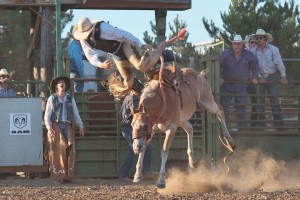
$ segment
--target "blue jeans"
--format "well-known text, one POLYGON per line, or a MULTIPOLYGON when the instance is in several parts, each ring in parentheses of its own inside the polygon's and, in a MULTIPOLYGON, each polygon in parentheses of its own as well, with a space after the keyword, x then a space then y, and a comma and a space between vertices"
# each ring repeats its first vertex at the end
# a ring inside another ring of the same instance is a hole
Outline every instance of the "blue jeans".
MULTIPOLYGON (((120 177, 128 177, 130 172, 130 170, 133 164, 136 163, 137 159, 137 155, 134 154, 132 147, 133 142, 132 137, 132 127, 130 126, 126 126, 122 127, 122 134, 123 136, 127 141, 129 145, 127 158, 126 159, 121 168, 120 175, 120 177)), ((152 151, 152 147, 151 142, 147 147, 144 157, 143 164, 143 173, 148 172, 150 171, 151 165, 152 151)))
POLYGON ((58 122, 59 128, 60 129, 63 136, 66 141, 68 141, 68 127, 69 123, 62 122, 58 122))
POLYGON ((222 86, 220 90, 221 94, 220 103, 224 109, 225 119, 227 122, 228 116, 229 107, 231 104, 231 100, 234 99, 234 105, 235 111, 237 114, 237 125, 241 127, 246 126, 246 116, 247 92, 245 88, 240 91, 236 92, 230 91, 223 87, 222 86))
MULTIPOLYGON (((74 81, 74 92, 83 92, 84 86, 84 82, 82 81, 74 81)), ((73 78, 81 78, 78 73, 70 72, 70 76, 71 80, 73 78)))
POLYGON ((258 96, 259 94, 258 101, 259 105, 258 108, 259 116, 259 121, 262 121, 260 126, 265 126, 265 106, 264 108, 265 100, 265 93, 267 92, 269 96, 273 114, 274 125, 277 126, 283 126, 283 119, 281 113, 281 109, 279 99, 280 90, 279 85, 279 74, 275 73, 268 76, 266 84, 259 84, 258 89, 258 96))

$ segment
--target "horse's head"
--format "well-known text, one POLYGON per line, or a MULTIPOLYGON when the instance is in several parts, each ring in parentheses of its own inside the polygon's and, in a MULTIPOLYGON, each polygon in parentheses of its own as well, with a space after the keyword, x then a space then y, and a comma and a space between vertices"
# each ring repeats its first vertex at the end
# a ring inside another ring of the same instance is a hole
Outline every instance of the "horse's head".
POLYGON ((147 139, 151 136, 151 131, 152 127, 149 123, 149 121, 146 113, 137 112, 139 113, 135 113, 133 117, 132 124, 131 124, 133 129, 132 133, 133 145, 133 150, 136 155, 144 150, 147 139))

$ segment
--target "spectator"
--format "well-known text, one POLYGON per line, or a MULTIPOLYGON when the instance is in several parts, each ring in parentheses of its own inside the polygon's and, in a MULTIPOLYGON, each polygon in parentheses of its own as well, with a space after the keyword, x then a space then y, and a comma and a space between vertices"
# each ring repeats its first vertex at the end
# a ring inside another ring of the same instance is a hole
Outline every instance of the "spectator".
POLYGON ((255 48, 256 43, 255 34, 249 34, 251 35, 247 35, 245 38, 245 45, 246 49, 251 50, 254 46, 255 48))
POLYGON ((279 50, 276 46, 269 44, 274 39, 270 33, 266 33, 263 29, 257 29, 255 36, 257 44, 255 48, 250 50, 257 56, 259 68, 259 72, 258 76, 259 80, 258 92, 259 96, 258 101, 259 103, 258 110, 260 114, 259 115, 260 126, 265 126, 265 116, 264 114, 265 110, 264 106, 265 102, 265 95, 266 91, 269 95, 270 101, 273 113, 273 118, 275 127, 279 127, 278 130, 284 125, 279 101, 279 97, 280 91, 279 86, 279 82, 282 84, 288 84, 286 76, 286 71, 285 66, 282 60, 279 50))
POLYGON ((77 24, 78 28, 74 33, 75 39, 80 40, 81 45, 85 54, 85 55, 91 64, 104 69, 111 69, 114 67, 114 63, 108 60, 102 61, 98 58, 95 48, 113 54, 113 58, 118 69, 123 79, 123 84, 116 88, 115 97, 120 98, 124 97, 131 88, 133 86, 134 80, 132 69, 132 65, 138 70, 144 72, 146 71, 155 65, 159 59, 159 56, 157 52, 151 51, 152 46, 148 44, 144 44, 137 38, 130 33, 117 28, 105 22, 96 20, 90 21, 90 18, 80 18, 77 24))
POLYGON ((9 87, 8 80, 10 79, 11 75, 11 73, 7 73, 9 72, 5 69, 1 69, 0 72, 0 97, 16 97, 16 95, 15 91, 11 88, 9 87))
MULTIPOLYGON (((72 30, 72 34, 71 37, 73 38, 70 43, 68 47, 68 53, 70 60, 70 78, 83 78, 84 76, 84 72, 83 67, 84 69, 83 59, 85 59, 80 43, 78 40, 74 39, 73 35, 76 30, 77 30, 77 26, 75 25, 72 30)), ((74 83, 74 92, 83 92, 84 86, 84 82, 82 81, 75 80, 74 83)))
POLYGON ((49 170, 53 179, 61 183, 70 182, 75 178, 75 136, 71 124, 74 120, 79 127, 79 132, 81 136, 84 136, 84 130, 82 121, 79 115, 75 100, 71 95, 66 92, 70 87, 70 78, 63 76, 61 76, 56 78, 51 81, 50 86, 51 90, 55 93, 50 96, 47 101, 44 119, 47 130, 48 130, 47 137, 49 145, 49 170))
POLYGON ((244 82, 251 80, 253 84, 257 84, 258 81, 257 78, 258 69, 256 57, 248 50, 244 49, 244 41, 240 35, 235 35, 232 43, 232 47, 222 52, 219 58, 220 62, 220 83, 221 87, 220 94, 221 92, 220 104, 224 107, 225 118, 228 119, 228 113, 230 104, 232 99, 234 99, 234 107, 237 114, 237 123, 240 128, 246 125, 246 115, 247 93, 246 91, 247 83, 244 82))
MULTIPOLYGON (((134 113, 136 113, 138 109, 139 103, 139 96, 143 88, 143 85, 136 79, 135 78, 134 84, 131 91, 126 95, 123 101, 121 110, 122 114, 122 134, 123 136, 127 141, 129 145, 128 148, 128 154, 126 159, 121 168, 120 174, 120 178, 122 179, 126 179, 129 177, 129 173, 132 166, 136 161, 137 156, 134 153, 132 147, 133 142, 132 137, 132 127, 131 125, 134 113)), ((147 147, 144 158, 143 163, 143 171, 144 177, 150 174, 151 161, 152 153, 152 146, 150 142, 147 147)))
MULTIPOLYGON (((256 93, 257 88, 255 84, 249 83, 246 89, 248 94, 250 95, 250 99, 252 107, 251 114, 251 127, 255 127, 257 126, 257 122, 258 118, 257 113, 258 109, 257 108, 257 91, 256 93)), ((254 46, 255 48, 256 43, 255 34, 250 34, 245 37, 245 45, 246 49, 251 50, 254 46)))

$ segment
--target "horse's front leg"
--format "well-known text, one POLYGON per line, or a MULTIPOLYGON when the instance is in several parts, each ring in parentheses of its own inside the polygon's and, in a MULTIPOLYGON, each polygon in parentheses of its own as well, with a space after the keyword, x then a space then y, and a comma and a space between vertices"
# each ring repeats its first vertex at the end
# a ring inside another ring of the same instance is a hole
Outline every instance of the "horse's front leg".
POLYGON ((133 180, 134 183, 139 182, 142 180, 143 180, 142 170, 143 168, 143 161, 146 148, 145 147, 143 151, 139 153, 137 162, 136 166, 136 170, 133 180))
POLYGON ((161 166, 159 174, 159 176, 158 180, 156 184, 158 188, 162 189, 165 188, 166 183, 165 182, 165 178, 166 172, 165 168, 169 152, 169 149, 171 145, 175 135, 175 131, 177 130, 170 130, 166 131, 166 136, 164 142, 163 147, 161 151, 161 157, 162 161, 161 162, 161 166))

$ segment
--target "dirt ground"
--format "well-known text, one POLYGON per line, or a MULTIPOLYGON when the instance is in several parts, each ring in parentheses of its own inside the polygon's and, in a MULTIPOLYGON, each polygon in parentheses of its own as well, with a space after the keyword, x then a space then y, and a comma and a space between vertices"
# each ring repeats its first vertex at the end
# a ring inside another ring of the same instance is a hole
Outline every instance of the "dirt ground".
POLYGON ((189 199, 189 200, 196 199, 245 199, 300 199, 300 189, 286 190, 275 190, 270 192, 266 192, 259 190, 252 192, 215 191, 211 190, 213 192, 208 192, 188 193, 190 192, 178 194, 175 190, 171 193, 166 192, 165 189, 160 190, 156 188, 154 180, 148 180, 141 183, 135 184, 131 182, 117 179, 86 179, 78 178, 72 183, 62 184, 54 182, 51 178, 39 179, 30 179, 18 177, 8 177, 8 178, 0 180, 0 199, 11 199, 15 200, 34 199, 48 199, 46 200, 55 199, 109 199, 113 200, 118 199, 122 200, 127 199, 147 199, 151 200, 162 199, 170 199, 174 200, 189 199))
POLYGON ((69 183, 61 184, 54 181, 50 178, 41 178, 29 179, 22 176, 9 176, 4 179, 0 179, 0 200, 21 200, 28 199, 41 200, 64 199, 79 199, 88 200, 92 199, 125 200, 145 199, 150 200, 179 200, 186 199, 191 200, 198 199, 208 200, 212 199, 216 200, 231 199, 237 200, 256 199, 284 200, 293 199, 300 199, 300 161, 290 162, 278 161, 256 150, 249 150, 245 152, 237 153, 231 157, 228 163, 229 169, 223 163, 217 163, 217 167, 201 163, 194 169, 183 169, 171 167, 167 170, 166 185, 166 189, 158 189, 155 184, 158 174, 154 173, 153 179, 144 180, 139 183, 132 183, 132 181, 116 179, 88 178, 76 178, 73 183, 69 183))

